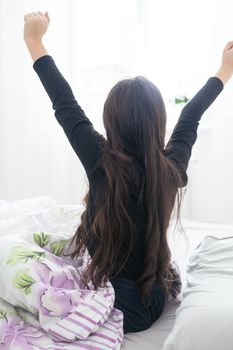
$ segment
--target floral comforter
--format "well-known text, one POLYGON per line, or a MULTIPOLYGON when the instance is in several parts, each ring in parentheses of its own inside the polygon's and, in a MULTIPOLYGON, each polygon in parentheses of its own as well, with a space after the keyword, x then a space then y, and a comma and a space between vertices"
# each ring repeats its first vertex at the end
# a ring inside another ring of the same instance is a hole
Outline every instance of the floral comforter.
POLYGON ((0 221, 0 274, 1 278, 0 291, 0 349, 26 350, 45 349, 59 350, 88 349, 93 350, 120 349, 123 338, 123 316, 121 312, 113 307, 114 301, 114 292, 111 283, 95 292, 90 282, 88 288, 83 289, 80 278, 82 272, 91 260, 87 252, 73 263, 65 256, 72 236, 80 220, 80 207, 62 207, 58 206, 12 220, 0 221))

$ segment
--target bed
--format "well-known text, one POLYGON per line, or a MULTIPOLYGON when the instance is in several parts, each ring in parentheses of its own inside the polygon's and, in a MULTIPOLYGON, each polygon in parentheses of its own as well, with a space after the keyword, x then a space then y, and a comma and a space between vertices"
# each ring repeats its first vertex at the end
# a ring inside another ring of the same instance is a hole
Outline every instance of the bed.
MULTIPOLYGON (((233 234, 233 225, 228 225, 209 223, 201 223, 187 220, 183 220, 182 224, 185 233, 179 232, 171 224, 168 235, 173 258, 178 264, 180 268, 183 286, 186 287, 186 266, 190 256, 206 236, 225 237, 233 234)), ((123 350, 162 350, 165 340, 171 332, 175 322, 177 309, 180 305, 181 297, 167 304, 161 318, 153 324, 151 328, 145 331, 137 333, 133 333, 125 335, 121 348, 123 350)), ((0 236, 8 234, 4 229, 6 220, 11 221, 14 215, 12 227, 16 228, 12 232, 23 229, 25 224, 24 217, 31 213, 43 211, 45 209, 51 209, 56 207, 55 201, 49 197, 39 197, 11 203, 0 200, 0 236)), ((74 206, 80 214, 83 208, 82 206, 74 206)))

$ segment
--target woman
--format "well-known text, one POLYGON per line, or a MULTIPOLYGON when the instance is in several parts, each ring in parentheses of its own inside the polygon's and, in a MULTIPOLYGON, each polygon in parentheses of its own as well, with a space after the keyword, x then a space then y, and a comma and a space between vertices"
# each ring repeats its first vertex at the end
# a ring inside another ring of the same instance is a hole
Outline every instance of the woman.
POLYGON ((48 13, 37 12, 25 15, 24 39, 34 62, 34 67, 52 102, 56 118, 63 128, 71 144, 82 163, 88 176, 90 188, 85 200, 87 208, 82 215, 81 225, 77 229, 73 241, 74 248, 71 255, 75 259, 86 247, 93 258, 83 277, 84 284, 91 280, 96 288, 109 279, 112 283, 115 290, 115 306, 124 313, 124 333, 145 330, 161 315, 167 297, 174 283, 174 274, 170 266, 170 252, 167 241, 166 233, 176 197, 178 198, 178 216, 180 204, 179 189, 187 184, 186 172, 192 149, 197 137, 197 129, 200 118, 207 108, 211 105, 233 73, 233 42, 229 42, 223 52, 222 63, 219 70, 184 108, 166 148, 164 144, 166 121, 166 115, 164 103, 161 94, 154 84, 142 77, 120 81, 111 90, 104 105, 103 118, 107 139, 95 131, 91 123, 75 99, 70 87, 57 68, 51 56, 49 56, 42 42, 42 37, 46 33, 49 23, 48 13))

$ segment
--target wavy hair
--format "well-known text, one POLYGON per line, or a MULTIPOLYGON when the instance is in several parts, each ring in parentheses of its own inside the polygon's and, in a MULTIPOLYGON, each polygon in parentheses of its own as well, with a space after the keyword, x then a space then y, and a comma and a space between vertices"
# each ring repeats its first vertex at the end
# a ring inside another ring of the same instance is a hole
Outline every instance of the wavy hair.
MULTIPOLYGON (((89 228, 87 210, 81 215, 81 223, 74 236, 75 248, 71 255, 74 258, 80 254, 91 241, 98 240, 90 265, 83 276, 83 280, 86 285, 91 280, 96 288, 109 279, 116 277, 126 264, 133 247, 135 231, 135 225, 130 214, 129 206, 132 189, 138 188, 140 193, 137 199, 137 204, 144 208, 146 215, 146 224, 144 230, 145 247, 144 270, 139 278, 137 283, 142 300, 146 302, 153 284, 158 282, 168 293, 172 283, 172 277, 169 269, 170 255, 167 239, 167 230, 174 205, 177 197, 177 218, 179 215, 181 198, 178 190, 182 185, 180 173, 174 163, 165 156, 165 146, 166 114, 164 103, 160 91, 152 82, 143 77, 138 77, 131 79, 125 79, 117 83, 110 91, 104 105, 103 120, 106 131, 107 139, 103 144, 102 157, 100 163, 106 179, 106 191, 96 200, 94 219, 89 228), (137 166, 138 162, 143 170, 139 172, 137 166)), ((90 192, 88 192, 84 200, 87 208, 90 204, 90 192)))

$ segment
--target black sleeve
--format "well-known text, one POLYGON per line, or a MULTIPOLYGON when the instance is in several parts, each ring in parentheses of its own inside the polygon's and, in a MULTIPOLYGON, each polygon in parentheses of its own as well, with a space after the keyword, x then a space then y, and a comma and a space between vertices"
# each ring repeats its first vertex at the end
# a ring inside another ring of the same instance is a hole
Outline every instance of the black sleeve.
POLYGON ((202 115, 214 101, 223 89, 223 83, 219 78, 215 77, 211 77, 201 89, 193 98, 183 109, 177 123, 169 140, 165 149, 165 155, 172 160, 176 164, 180 171, 183 179, 183 187, 187 182, 187 176, 186 172, 191 154, 192 148, 197 138, 197 129, 202 115))
POLYGON ((47 55, 40 58, 34 63, 33 67, 40 79, 53 105, 55 111, 55 115, 57 120, 63 128, 73 148, 83 165, 89 178, 101 155, 101 144, 106 139, 96 131, 95 131, 92 124, 78 104, 69 85, 57 68, 55 63, 51 56, 47 55))

